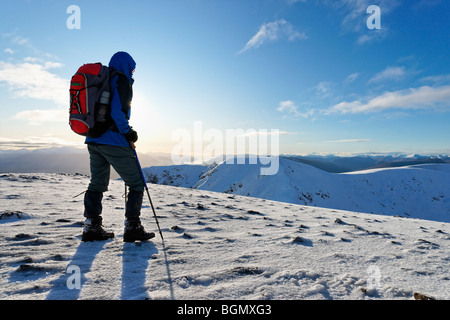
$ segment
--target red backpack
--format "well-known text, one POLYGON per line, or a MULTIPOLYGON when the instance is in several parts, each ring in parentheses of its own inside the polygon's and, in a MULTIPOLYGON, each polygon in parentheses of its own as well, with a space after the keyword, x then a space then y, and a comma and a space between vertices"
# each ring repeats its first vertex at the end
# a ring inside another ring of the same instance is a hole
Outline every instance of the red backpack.
POLYGON ((108 129, 115 125, 110 115, 110 107, 111 96, 110 79, 113 77, 111 69, 99 63, 93 63, 91 64, 86 64, 79 68, 76 74, 72 77, 70 85, 70 108, 69 121, 71 129, 76 133, 83 136, 92 137, 97 137, 101 135, 108 129))

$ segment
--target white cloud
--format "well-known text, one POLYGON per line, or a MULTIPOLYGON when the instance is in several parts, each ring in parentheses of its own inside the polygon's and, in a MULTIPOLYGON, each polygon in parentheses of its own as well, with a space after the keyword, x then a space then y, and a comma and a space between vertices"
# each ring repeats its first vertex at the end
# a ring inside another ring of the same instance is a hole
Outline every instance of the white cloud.
POLYGON ((334 10, 336 14, 342 15, 341 30, 345 33, 353 33, 357 35, 356 43, 360 45, 367 44, 377 40, 383 40, 389 35, 389 29, 387 25, 384 21, 390 21, 385 17, 388 15, 398 7, 402 3, 398 0, 379 0, 375 2, 372 0, 320 0, 319 2, 329 6, 334 10), (370 15, 366 12, 369 6, 375 4, 380 7, 381 11, 381 29, 369 30, 366 23, 370 15))
POLYGON ((279 102, 279 106, 276 110, 280 112, 284 113, 284 118, 289 117, 287 116, 297 117, 301 116, 301 114, 298 110, 298 108, 292 101, 288 100, 284 101, 279 102))
POLYGON ((398 81, 402 79, 406 76, 406 72, 404 67, 387 67, 386 69, 378 73, 373 77, 369 80, 369 83, 376 83, 380 82, 393 80, 394 81, 398 81))
POLYGON ((249 130, 245 133, 237 136, 245 137, 258 136, 263 136, 282 135, 294 135, 298 134, 297 132, 293 132, 276 130, 272 129, 273 130, 265 130, 267 131, 261 130, 258 131, 254 130, 249 130))
POLYGON ((18 34, 17 31, 13 31, 15 32, 7 33, 2 33, 0 34, 1 38, 7 40, 13 47, 18 46, 22 47, 28 50, 30 50, 35 54, 42 54, 42 51, 38 49, 31 43, 30 39, 24 37, 18 34))
POLYGON ((79 147, 83 145, 83 143, 77 142, 73 142, 67 141, 62 139, 49 136, 44 136, 40 137, 36 136, 30 136, 28 137, 24 137, 20 139, 16 138, 10 138, 0 137, 0 148, 4 150, 10 150, 26 148, 29 149, 37 149, 55 147, 70 146, 79 147))
POLYGON ((295 106, 293 102, 289 100, 285 101, 281 101, 279 104, 279 106, 276 111, 285 112, 289 114, 293 114, 295 115, 299 113, 298 111, 298 107, 296 106, 295 106))
POLYGON ((332 1, 335 6, 344 8, 345 15, 342 22, 342 25, 345 30, 355 32, 359 31, 365 26, 361 23, 362 21, 361 17, 367 16, 366 11, 369 5, 370 5, 369 0, 341 0, 337 1, 332 1))
POLYGON ((16 35, 12 37, 12 43, 23 46, 31 46, 31 44, 30 40, 19 35, 16 35))
POLYGON ((372 30, 368 30, 364 33, 360 35, 357 39, 356 43, 360 45, 362 45, 370 43, 374 41, 380 41, 385 39, 388 35, 388 29, 387 27, 383 25, 382 29, 376 30, 377 29, 372 30))
POLYGON ((243 49, 238 52, 239 54, 248 50, 251 48, 257 48, 266 43, 275 41, 281 38, 287 39, 289 41, 299 40, 303 40, 307 39, 306 34, 301 32, 296 31, 292 25, 284 19, 281 19, 262 25, 259 30, 247 43, 243 49))
POLYGON ((293 117, 302 117, 307 119, 314 115, 316 110, 314 109, 310 109, 303 113, 298 110, 298 106, 296 106, 291 100, 288 100, 284 101, 280 101, 279 106, 276 110, 280 112, 284 113, 284 118, 286 118, 290 116, 293 117))
POLYGON ((316 93, 319 96, 323 98, 327 97, 332 93, 333 89, 334 83, 329 81, 322 81, 315 87, 316 93))
MULTIPOLYGON (((69 101, 69 80, 61 77, 54 73, 54 69, 63 67, 63 63, 57 62, 58 58, 50 54, 45 53, 33 46, 30 40, 20 35, 15 32, 10 33, 1 33, 0 37, 6 40, 11 44, 11 48, 15 48, 19 46, 34 56, 23 57, 23 60, 11 59, 4 61, 0 61, 0 85, 7 88, 10 94, 14 97, 48 101, 51 102, 46 110, 41 109, 27 110, 21 111, 15 114, 12 119, 22 120, 34 125, 50 122, 55 122, 68 121, 68 114, 67 110, 69 101)), ((16 52, 9 48, 4 50, 7 53, 12 54, 16 52)))
POLYGON ((430 76, 422 78, 420 81, 427 82, 431 82, 435 84, 445 84, 450 82, 450 74, 444 74, 442 75, 430 76))
POLYGON ((359 73, 353 73, 348 76, 347 77, 344 82, 347 84, 353 83, 359 76, 359 73))
POLYGON ((352 143, 369 142, 373 140, 371 139, 343 139, 341 140, 337 140, 325 141, 322 142, 326 143, 352 143))
POLYGON ((58 76, 50 72, 49 69, 57 68, 63 65, 55 62, 40 62, 39 59, 27 58, 23 62, 15 63, 0 61, 0 83, 6 84, 7 88, 17 96, 42 100, 48 100, 60 105, 66 105, 68 102, 68 95, 69 81, 58 76))
POLYGON ((45 62, 43 67, 45 67, 43 68, 47 70, 49 69, 60 68, 64 66, 62 63, 56 62, 52 62, 48 61, 50 62, 45 62))
POLYGON ((412 88, 391 92, 386 92, 374 98, 369 99, 365 102, 358 100, 350 102, 342 102, 335 105, 328 109, 325 113, 339 113, 343 114, 354 113, 352 114, 361 113, 380 112, 385 110, 396 109, 426 109, 430 108, 435 109, 444 107, 450 109, 450 86, 433 87, 425 86, 417 88, 412 88))
POLYGON ((58 108, 59 109, 54 109, 42 110, 38 109, 19 112, 13 117, 14 119, 27 121, 28 123, 33 125, 37 125, 41 124, 45 122, 59 122, 68 121, 68 111, 64 109, 58 108))
POLYGON ((305 2, 308 0, 287 0, 287 3, 290 4, 294 4, 298 2, 305 2))

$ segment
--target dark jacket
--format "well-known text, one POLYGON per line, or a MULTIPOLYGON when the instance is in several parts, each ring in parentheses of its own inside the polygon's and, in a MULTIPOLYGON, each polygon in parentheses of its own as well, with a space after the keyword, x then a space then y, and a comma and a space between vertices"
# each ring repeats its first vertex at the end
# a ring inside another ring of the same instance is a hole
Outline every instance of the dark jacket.
POLYGON ((116 128, 107 130, 102 136, 95 138, 86 138, 85 142, 88 144, 100 144, 127 147, 131 147, 124 135, 129 132, 131 128, 129 124, 131 109, 132 91, 132 87, 134 80, 132 77, 132 72, 136 69, 136 64, 131 55, 125 52, 117 52, 111 59, 108 66, 126 75, 126 77, 116 75, 111 80, 112 101, 111 102, 111 116, 115 123, 116 128))

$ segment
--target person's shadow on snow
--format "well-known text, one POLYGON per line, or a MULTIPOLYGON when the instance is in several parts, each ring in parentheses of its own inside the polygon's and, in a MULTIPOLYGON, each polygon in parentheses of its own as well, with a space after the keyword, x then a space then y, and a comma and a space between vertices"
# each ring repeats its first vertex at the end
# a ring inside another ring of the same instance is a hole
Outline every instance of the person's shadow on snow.
POLYGON ((122 277, 121 300, 141 300, 150 298, 148 294, 147 286, 145 285, 146 281, 147 267, 148 269, 149 261, 158 251, 154 243, 150 242, 138 242, 134 243, 123 243, 122 264, 122 277))
POLYGON ((114 240, 106 240, 108 241, 86 242, 81 242, 76 251, 64 274, 59 278, 51 282, 52 288, 46 298, 48 300, 77 300, 81 292, 82 287, 86 281, 86 274, 88 274, 96 257, 103 249, 106 244, 114 240))
MULTIPOLYGON (((104 241, 88 242, 81 242, 66 269, 59 278, 51 282, 51 289, 46 298, 48 300, 76 300, 79 298, 81 291, 87 280, 86 275, 90 272, 97 255, 104 249, 105 245, 115 240, 113 239, 104 241)), ((137 300, 150 299, 146 284, 146 278, 149 261, 154 255, 158 254, 158 250, 154 243, 150 242, 138 242, 136 243, 124 243, 122 254, 122 275, 121 294, 120 298, 123 300, 137 300)), ((166 258, 166 267, 168 271, 167 258, 166 258)), ((170 275, 169 276, 169 282, 171 282, 170 275)))

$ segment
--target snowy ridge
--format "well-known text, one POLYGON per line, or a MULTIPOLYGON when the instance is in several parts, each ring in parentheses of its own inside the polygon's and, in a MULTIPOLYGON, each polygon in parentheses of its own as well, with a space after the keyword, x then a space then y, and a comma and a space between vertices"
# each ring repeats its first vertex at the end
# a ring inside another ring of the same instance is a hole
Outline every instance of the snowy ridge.
MULTIPOLYGON (((72 197, 84 190, 89 180, 87 176, 52 174, 1 174, 0 182, 0 299, 274 299, 413 299, 421 294, 436 299, 450 299, 450 280, 447 267, 450 254, 450 227, 449 223, 320 208, 207 191, 151 184, 150 189, 165 239, 164 245, 158 237, 152 242, 130 244, 122 242, 124 213, 123 184, 119 181, 111 181, 110 191, 104 194, 104 227, 115 232, 116 237, 109 241, 86 243, 80 241, 83 222, 83 199, 72 197), (69 289, 67 284, 77 267, 80 272, 80 288, 69 289)), ((146 200, 142 214, 143 223, 149 231, 157 228, 146 200)))
POLYGON ((149 181, 154 183, 247 196, 296 204, 387 215, 408 217, 439 221, 450 222, 450 164, 426 164, 394 168, 375 169, 342 174, 330 173, 305 164, 286 159, 280 158, 278 174, 271 176, 260 176, 261 165, 220 163, 209 166, 188 165, 180 166, 152 167, 143 169, 149 181))

